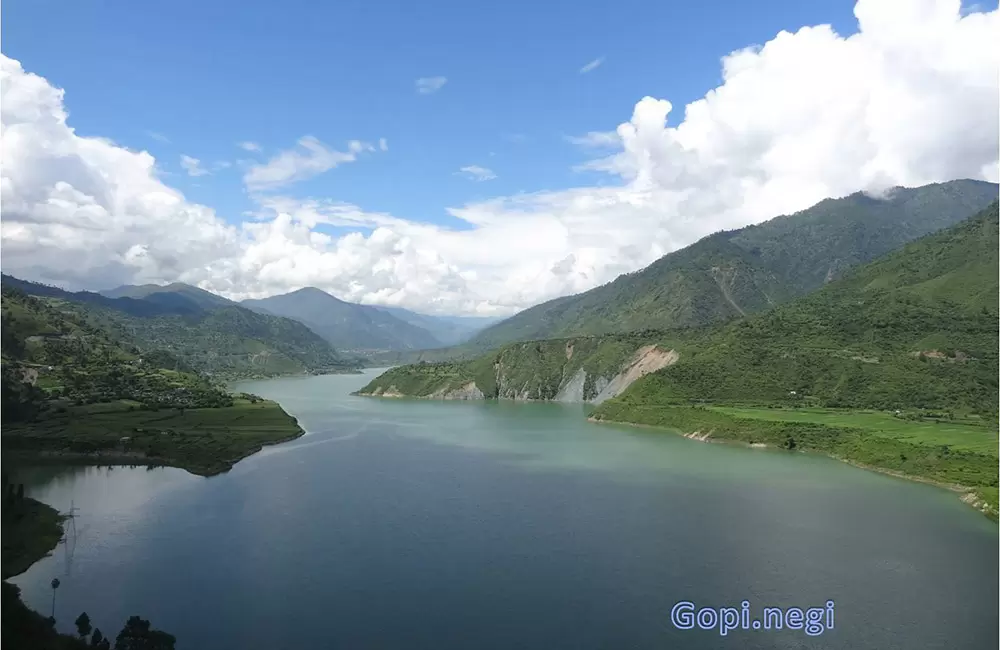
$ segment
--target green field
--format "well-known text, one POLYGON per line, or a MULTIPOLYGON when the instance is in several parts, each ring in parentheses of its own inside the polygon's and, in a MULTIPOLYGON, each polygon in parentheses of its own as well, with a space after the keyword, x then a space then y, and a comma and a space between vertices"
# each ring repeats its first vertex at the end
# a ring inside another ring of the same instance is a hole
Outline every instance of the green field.
POLYGON ((711 410, 737 417, 773 421, 808 422, 837 427, 848 427, 860 429, 913 444, 938 447, 946 445, 955 450, 965 450, 997 456, 999 436, 995 427, 970 421, 928 420, 921 421, 907 420, 888 413, 876 411, 854 411, 835 409, 780 409, 713 406, 711 410))
POLYGON ((986 514, 996 519, 1000 505, 997 501, 998 457, 995 442, 989 443, 990 435, 996 440, 996 432, 987 426, 977 427, 967 424, 944 426, 926 422, 912 422, 869 411, 778 409, 681 405, 635 405, 615 399, 604 402, 591 416, 598 421, 630 423, 660 427, 684 434, 701 433, 716 441, 730 441, 753 445, 759 444, 798 451, 816 451, 858 465, 920 480, 926 480, 947 486, 975 491, 987 504, 986 514), (974 436, 974 442, 963 436, 974 436))
POLYGON ((226 471, 237 461, 266 445, 298 437, 302 432, 295 419, 285 413, 278 404, 265 400, 236 399, 232 407, 186 409, 164 408, 156 410, 142 409, 137 402, 125 401, 63 407, 34 422, 5 425, 2 434, 3 450, 7 453, 92 462, 128 462, 177 466, 198 474, 208 475, 226 471))

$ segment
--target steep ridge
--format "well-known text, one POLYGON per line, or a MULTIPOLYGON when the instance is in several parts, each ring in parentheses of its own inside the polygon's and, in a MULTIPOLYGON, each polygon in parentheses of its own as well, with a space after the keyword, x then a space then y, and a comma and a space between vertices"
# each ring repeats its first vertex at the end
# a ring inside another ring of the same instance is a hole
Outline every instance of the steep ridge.
POLYGON ((481 331, 466 344, 450 351, 453 358, 492 349, 512 341, 650 329, 702 326, 726 321, 764 310, 815 290, 841 276, 848 268, 871 261, 919 237, 953 225, 987 206, 997 195, 997 185, 978 181, 961 180, 915 188, 896 188, 880 199, 859 193, 840 199, 827 199, 804 211, 734 231, 716 233, 664 257, 644 269, 583 293, 542 303, 481 331))
POLYGON ((694 400, 705 401, 792 404, 809 403, 832 407, 877 408, 945 408, 994 416, 997 405, 997 203, 956 227, 924 238, 873 263, 858 268, 819 291, 769 311, 724 326, 510 343, 496 352, 465 361, 416 364, 394 368, 372 381, 359 394, 430 397, 473 384, 486 398, 588 401, 639 405, 694 400))
POLYGON ((308 287, 296 291, 261 299, 244 300, 240 305, 255 311, 291 318, 305 325, 339 349, 354 351, 371 350, 405 350, 441 347, 442 343, 424 328, 401 319, 384 309, 343 301, 317 288, 308 287))
POLYGON ((995 418, 997 409, 998 271, 998 227, 997 202, 958 226, 916 241, 872 263, 857 268, 820 291, 764 313, 706 332, 677 364, 638 381, 613 404, 604 405, 596 414, 628 419, 637 408, 681 401, 767 403, 811 402, 831 407, 947 409, 995 418))

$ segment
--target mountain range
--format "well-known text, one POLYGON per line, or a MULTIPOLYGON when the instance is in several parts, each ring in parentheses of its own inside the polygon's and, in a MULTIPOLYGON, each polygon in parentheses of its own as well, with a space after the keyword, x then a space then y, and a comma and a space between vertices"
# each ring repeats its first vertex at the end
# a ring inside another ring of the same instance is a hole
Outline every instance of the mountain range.
POLYGON ((878 198, 859 193, 842 198, 825 200, 806 210, 738 230, 718 232, 659 259, 650 266, 583 293, 541 303, 504 320, 424 315, 403 308, 352 304, 312 287, 266 298, 235 302, 189 284, 128 285, 100 292, 69 292, 4 276, 4 284, 19 286, 24 292, 86 306, 95 321, 124 329, 143 344, 180 350, 179 356, 200 370, 230 372, 246 363, 237 359, 264 360, 269 372, 292 372, 319 368, 349 366, 362 356, 367 364, 470 358, 510 342, 620 332, 701 327, 729 321, 778 306, 832 282, 857 265, 864 264, 926 234, 951 226, 990 203, 997 196, 997 185, 978 181, 962 180, 911 188, 896 188, 878 198))
POLYGON ((92 292, 72 292, 3 275, 1 282, 5 290, 16 291, 40 299, 51 307, 144 352, 155 350, 169 352, 182 366, 198 371, 227 376, 265 376, 306 372, 342 371, 355 369, 359 364, 357 359, 339 353, 325 340, 295 320, 255 312, 223 298, 188 285, 174 284, 170 290, 116 291, 121 297, 112 297, 92 292))
POLYGON ((481 329, 499 320, 490 318, 428 315, 397 307, 362 305, 341 300, 317 288, 310 287, 261 299, 248 299, 238 303, 194 286, 181 283, 173 283, 166 285, 126 285, 100 292, 104 297, 138 299, 179 308, 183 304, 195 304, 204 310, 237 305, 261 314, 290 318, 303 324, 338 349, 355 353, 368 354, 378 351, 402 351, 439 348, 464 342, 481 329))
POLYGON ((388 371, 361 390, 362 394, 467 399, 498 398, 603 402, 596 412, 598 417, 655 424, 658 411, 671 404, 709 403, 868 409, 945 409, 995 420, 998 403, 998 291, 1000 228, 996 201, 978 214, 948 229, 918 239, 867 264, 855 267, 816 291, 766 311, 708 327, 585 336, 511 343, 471 360, 401 366, 388 371))
POLYGON ((428 354, 427 359, 474 355, 513 341, 640 330, 704 326, 759 312, 820 288, 856 265, 866 263, 922 236, 957 223, 997 199, 998 185, 969 179, 912 188, 896 188, 877 198, 860 193, 837 199, 827 199, 804 211, 733 231, 718 232, 663 257, 646 268, 580 294, 558 298, 530 308, 485 329, 457 349, 428 354))

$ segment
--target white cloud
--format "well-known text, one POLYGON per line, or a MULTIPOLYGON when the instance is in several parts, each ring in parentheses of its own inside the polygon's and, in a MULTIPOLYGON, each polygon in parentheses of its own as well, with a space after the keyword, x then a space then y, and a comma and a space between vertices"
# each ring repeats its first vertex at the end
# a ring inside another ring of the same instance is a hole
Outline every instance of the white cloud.
MULTIPOLYGON (((559 295, 584 290, 642 266, 709 233, 799 210, 830 196, 967 177, 997 180, 1000 51, 993 44, 1000 25, 997 11, 962 16, 955 0, 861 0, 856 9, 860 32, 844 39, 826 25, 781 33, 763 45, 724 57, 722 84, 685 108, 683 120, 667 126, 675 108, 666 100, 646 97, 635 105, 630 119, 616 129, 620 147, 585 167, 608 173, 608 185, 496 198, 450 209, 467 227, 455 231, 335 201, 270 195, 261 199, 253 219, 234 227, 206 207, 192 203, 157 178, 152 155, 129 151, 103 139, 79 137, 67 124, 61 91, 2 57, 2 240, 5 272, 73 287, 104 287, 127 282, 186 281, 235 297, 259 296, 314 285, 350 300, 454 313, 504 314, 559 295), (324 233, 322 223, 353 231, 340 237, 324 233)), ((270 188, 319 172, 332 154, 319 145, 300 149, 257 181, 270 188)), ((360 142, 337 155, 350 156, 366 149, 360 142)))
POLYGON ((219 171, 231 167, 232 163, 229 161, 217 161, 212 164, 213 171, 219 171))
POLYGON ((416 89, 419 94, 431 94, 436 92, 442 88, 447 82, 447 78, 443 76, 437 76, 431 77, 418 78, 415 82, 416 89))
POLYGON ((386 138, 380 138, 378 142, 378 146, 380 151, 387 151, 388 149, 388 144, 386 138))
POLYGON ((591 131, 582 136, 567 136, 566 140, 571 143, 582 147, 593 148, 620 147, 623 142, 617 131, 591 131))
POLYGON ((490 169, 477 165, 471 165, 460 168, 459 173, 472 180, 483 182, 497 178, 496 174, 490 169))
POLYGON ((260 145, 258 143, 251 141, 244 141, 237 143, 237 146, 246 151, 251 152, 259 152, 262 150, 260 145))
POLYGON ((603 64, 606 58, 602 56, 589 62, 579 69, 579 74, 584 74, 588 73, 592 71, 603 64))
POLYGON ((171 143, 170 139, 166 136, 160 133, 153 131, 146 131, 147 135, 152 138, 152 139, 162 143, 171 143))
POLYGON ((180 157, 180 164, 181 166, 189 176, 195 177, 208 175, 210 172, 202 167, 199 159, 182 154, 180 157))
POLYGON ((312 177, 325 172, 343 163, 355 161, 360 153, 374 151, 374 147, 367 143, 356 140, 349 141, 346 152, 332 150, 313 136, 304 136, 298 140, 298 148, 281 152, 265 163, 252 166, 244 176, 244 182, 251 191, 270 190, 312 177))

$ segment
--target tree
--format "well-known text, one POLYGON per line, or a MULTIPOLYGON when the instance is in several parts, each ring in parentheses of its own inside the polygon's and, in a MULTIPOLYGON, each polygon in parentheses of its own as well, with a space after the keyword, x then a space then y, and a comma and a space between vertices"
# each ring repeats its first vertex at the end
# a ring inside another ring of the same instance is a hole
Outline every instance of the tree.
POLYGON ((116 638, 114 650, 174 650, 176 640, 174 636, 158 630, 152 629, 149 621, 142 619, 138 616, 131 616, 116 638))
POLYGON ((86 612, 82 612, 75 621, 78 633, 81 638, 84 638, 89 635, 92 630, 91 620, 86 612))
POLYGON ((90 642, 92 647, 100 647, 103 641, 105 641, 103 634, 99 628, 95 628, 90 642))
POLYGON ((60 584, 59 578, 55 578, 51 581, 52 595, 52 611, 51 618, 55 621, 55 603, 56 591, 60 584))

